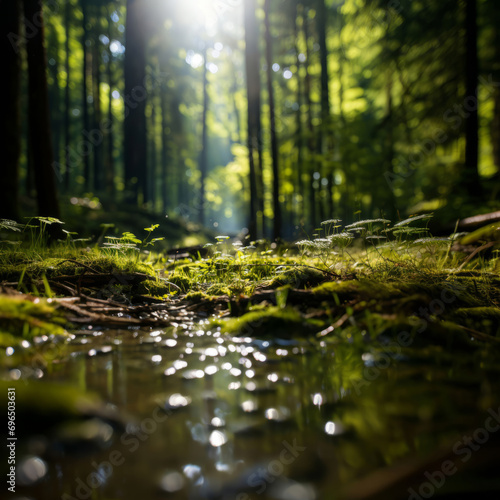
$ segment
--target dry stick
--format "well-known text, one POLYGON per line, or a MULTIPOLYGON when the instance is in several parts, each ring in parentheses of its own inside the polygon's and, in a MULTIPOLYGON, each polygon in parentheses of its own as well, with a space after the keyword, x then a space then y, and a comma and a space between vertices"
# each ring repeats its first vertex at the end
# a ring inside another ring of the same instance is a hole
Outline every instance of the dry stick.
POLYGON ((276 267, 285 267, 298 268, 302 267, 311 269, 316 270, 323 273, 328 275, 334 278, 342 278, 338 274, 318 268, 313 266, 302 264, 298 265, 292 264, 277 264, 263 263, 261 264, 240 264, 242 265, 233 264, 232 267, 239 267, 243 266, 250 267, 263 267, 267 266, 276 267))
POLYGON ((74 297, 78 295, 76 291, 70 286, 66 283, 62 283, 56 282, 49 280, 51 284, 52 288, 60 288, 67 292, 70 296, 74 297))
POLYGON ((169 320, 158 318, 145 318, 141 319, 135 318, 123 318, 112 316, 107 316, 103 314, 98 314, 88 311, 86 311, 75 305, 67 303, 59 303, 62 307, 70 310, 82 317, 67 318, 71 323, 88 323, 105 326, 123 326, 123 327, 135 325, 136 326, 169 326, 172 322, 169 320))
POLYGON ((129 307, 125 305, 125 304, 114 301, 110 299, 106 299, 106 300, 102 299, 94 298, 88 296, 84 294, 82 294, 79 296, 89 302, 93 302, 99 304, 111 305, 117 307, 129 307))
POLYGON ((471 259, 480 252, 486 249, 490 248, 495 245, 496 242, 489 242, 475 249, 460 266, 457 271, 461 271, 462 269, 471 259))
POLYGON ((60 266, 59 265, 65 262, 71 262, 83 267, 89 270, 95 274, 99 274, 99 272, 94 270, 94 269, 89 266, 85 264, 80 262, 73 259, 66 259, 61 261, 56 265, 60 266))
POLYGON ((470 335, 478 340, 487 341, 495 343, 500 343, 500 338, 494 337, 489 335, 472 329, 464 326, 462 325, 455 325, 462 329, 468 332, 470 335))

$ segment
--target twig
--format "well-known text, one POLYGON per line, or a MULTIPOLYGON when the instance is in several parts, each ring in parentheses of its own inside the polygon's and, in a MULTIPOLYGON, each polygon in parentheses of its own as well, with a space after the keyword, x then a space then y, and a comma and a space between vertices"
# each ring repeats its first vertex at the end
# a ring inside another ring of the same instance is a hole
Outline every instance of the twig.
POLYGON ((89 270, 95 274, 99 274, 99 272, 94 270, 94 269, 89 266, 85 264, 80 262, 73 259, 65 259, 61 261, 56 265, 58 266, 63 263, 66 262, 71 262, 83 267, 89 270))
POLYGON ((461 271, 462 269, 471 259, 480 252, 486 249, 490 248, 495 245, 496 242, 489 242, 475 249, 466 259, 459 267, 457 271, 461 271))
POLYGON ((328 275, 334 278, 340 279, 341 276, 337 274, 323 269, 308 265, 304 264, 279 264, 263 263, 261 264, 243 264, 239 265, 235 264, 232 264, 232 267, 240 267, 244 266, 249 267, 262 267, 266 266, 277 267, 283 267, 298 268, 302 267, 311 269, 316 270, 323 273, 328 275))

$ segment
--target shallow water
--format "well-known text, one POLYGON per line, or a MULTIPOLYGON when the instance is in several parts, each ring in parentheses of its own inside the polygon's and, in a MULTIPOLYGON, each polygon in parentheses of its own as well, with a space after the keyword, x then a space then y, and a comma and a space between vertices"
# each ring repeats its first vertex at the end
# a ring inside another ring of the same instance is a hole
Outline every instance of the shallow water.
MULTIPOLYGON (((71 354, 44 374, 44 379, 69 383, 82 390, 95 392, 123 416, 125 428, 95 419, 71 432, 50 434, 47 442, 37 438, 20 436, 19 458, 32 457, 19 469, 27 473, 26 486, 17 488, 16 493, 35 499, 77 498, 108 499, 261 499, 306 500, 339 498, 345 488, 376 470, 426 457, 440 447, 457 458, 452 445, 484 422, 489 409, 498 410, 498 381, 464 355, 452 357, 439 350, 414 357, 391 353, 382 359, 371 351, 369 345, 309 340, 284 341, 264 339, 258 330, 255 338, 233 338, 218 330, 207 331, 204 319, 161 330, 83 330, 76 332, 70 348, 71 354), (33 477, 42 478, 33 485, 33 477)), ((484 480, 472 481, 457 473, 432 493, 453 492, 484 487, 484 480)), ((423 474, 416 472, 388 498, 407 498, 427 480, 423 474)))

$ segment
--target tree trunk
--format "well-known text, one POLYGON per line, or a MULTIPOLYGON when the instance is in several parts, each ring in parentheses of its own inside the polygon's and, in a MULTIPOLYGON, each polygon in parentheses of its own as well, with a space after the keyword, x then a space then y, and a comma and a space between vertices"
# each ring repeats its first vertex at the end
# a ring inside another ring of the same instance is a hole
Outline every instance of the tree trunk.
POLYGON ((33 157, 33 163, 39 215, 44 216, 59 217, 59 210, 55 183, 53 155, 50 128, 47 79, 46 74, 47 69, 46 56, 44 45, 44 30, 42 10, 42 3, 38 0, 24 0, 24 11, 25 21, 30 23, 34 18, 40 26, 32 36, 28 38, 26 44, 28 67, 28 82, 29 128, 30 146, 33 157))
MULTIPOLYGON (((88 98, 88 65, 89 53, 87 43, 89 39, 87 1, 85 0, 81 0, 81 6, 83 19, 82 20, 83 28, 82 47, 83 51, 82 68, 83 75, 82 90, 83 123, 84 127, 84 132, 89 133, 90 125, 88 98)), ((85 187, 88 191, 91 185, 90 182, 90 154, 83 154, 84 170, 83 174, 85 187)), ((90 149, 88 145, 87 150, 90 149)))
POLYGON ((305 189, 305 185, 303 181, 303 154, 304 142, 302 120, 302 111, 301 106, 303 99, 302 82, 300 74, 301 63, 298 42, 300 36, 298 27, 299 9, 299 1, 297 0, 295 7, 294 17, 293 21, 297 71, 297 100, 298 106, 296 114, 295 148, 297 152, 297 166, 296 164, 297 178, 296 191, 300 198, 300 202, 296 202, 296 211, 297 221, 299 225, 303 222, 303 217, 305 206, 305 200, 306 196, 305 189))
POLYGON ((163 214, 167 215, 169 206, 168 193, 168 184, 167 180, 169 175, 168 166, 170 153, 168 143, 168 116, 167 91, 167 87, 165 83, 160 89, 161 109, 161 136, 162 140, 161 159, 161 197, 163 214))
POLYGON ((241 144, 242 142, 242 136, 240 116, 240 112, 237 103, 236 95, 239 87, 236 75, 236 68, 233 63, 232 69, 233 79, 231 91, 232 95, 232 103, 233 107, 234 119, 236 127, 236 143, 241 144))
POLYGON ((70 115, 71 111, 70 96, 70 48, 69 44, 70 38, 70 19, 71 5, 69 1, 67 1, 65 9, 65 64, 66 80, 64 98, 64 126, 65 130, 64 135, 64 151, 65 155, 64 162, 65 167, 64 176, 64 190, 68 193, 70 182, 70 172, 71 168, 70 163, 70 155, 69 155, 71 139, 70 128, 70 115))
MULTIPOLYGON (((497 170, 492 179, 495 185, 493 189, 493 194, 498 195, 500 185, 499 180, 500 182, 500 88, 493 88, 493 99, 494 107, 492 120, 490 126, 490 133, 492 148, 492 152, 493 162, 497 170)), ((494 63, 499 69, 500 65, 500 28, 498 25, 494 27, 494 37, 493 41, 495 49, 494 54, 494 63)), ((494 81, 498 81, 500 76, 499 70, 497 70, 493 75, 494 81)), ((493 16, 493 22, 499 22, 496 18, 500 16, 493 16)))
MULTIPOLYGON (((147 129, 149 136, 148 143, 149 141, 149 150, 150 154, 148 163, 149 167, 149 174, 147 181, 148 195, 148 202, 151 202, 150 207, 154 213, 156 209, 157 192, 155 179, 157 179, 157 143, 156 139, 157 129, 157 94, 156 89, 152 88, 150 96, 150 100, 151 110, 149 124, 147 129)), ((151 70, 153 78, 155 78, 155 74, 156 69, 152 66, 151 70)))
POLYGON ((478 54, 477 39, 478 35, 477 22, 477 0, 466 0, 465 5, 466 52, 466 62, 465 66, 466 76, 466 99, 469 101, 476 99, 475 103, 465 120, 466 151, 465 154, 465 165, 463 175, 463 186, 470 197, 480 197, 482 193, 478 170, 479 139, 478 128, 479 123, 478 118, 478 74, 479 70, 478 65, 478 54))
MULTIPOLYGON (((107 76, 109 88, 108 118, 107 129, 107 152, 106 157, 105 180, 106 191, 113 202, 114 200, 116 191, 115 188, 115 174, 114 151, 114 136, 113 127, 114 123, 113 110, 113 88, 114 84, 113 77, 113 55, 109 44, 108 48, 108 53, 107 76)), ((108 37, 111 45, 112 35, 113 35, 112 31, 111 8, 109 8, 107 13, 108 15, 108 37)))
POLYGON ((278 145, 276 129, 275 112, 274 95, 272 77, 272 38, 270 28, 270 0, 265 0, 264 11, 265 9, 265 29, 266 51, 268 103, 269 107, 271 146, 271 153, 273 177, 273 213, 274 217, 273 224, 273 239, 278 240, 282 236, 281 232, 282 220, 280 200, 280 192, 279 188, 280 184, 279 176, 278 151, 278 145))
POLYGON ((202 129, 201 148, 199 161, 200 177, 200 188, 198 212, 198 221, 201 225, 205 225, 205 207, 206 203, 205 196, 205 186, 207 171, 207 123, 208 101, 208 89, 207 66, 207 48, 205 44, 203 54, 203 59, 204 63, 203 68, 203 79, 202 77, 203 92, 202 129))
POLYGON ((49 102, 50 124, 52 133, 53 145, 53 149, 56 177, 59 182, 61 178, 61 166, 60 159, 62 132, 61 129, 62 120, 61 111, 61 99, 59 75, 60 71, 59 62, 59 54, 60 50, 57 31, 51 29, 47 36, 47 46, 50 50, 47 57, 49 61, 53 59, 55 64, 49 64, 48 69, 50 75, 53 83, 48 87, 49 93, 49 102))
MULTIPOLYGON (((393 175, 394 174, 394 170, 393 166, 395 154, 394 141, 394 116, 393 93, 393 76, 391 71, 389 71, 386 87, 386 115, 385 119, 386 123, 385 130, 386 128, 385 155, 385 171, 393 175)), ((385 217, 391 220, 396 220, 397 212, 395 195, 393 189, 389 189, 384 200, 381 200, 382 204, 379 208, 384 207, 384 217, 385 217)))
POLYGON ((4 74, 4 82, 7 98, 2 98, 2 112, 0 116, 0 136, 2 156, 2 181, 0 185, 0 218, 19 220, 18 195, 20 140, 20 61, 18 44, 20 33, 20 2, 16 1, 3 2, 2 14, 0 18, 1 57, 4 74))
MULTIPOLYGON (((92 62, 93 100, 93 129, 99 133, 94 134, 96 137, 94 141, 93 148, 94 153, 93 158, 93 184, 94 190, 98 192, 102 190, 103 152, 103 143, 102 145, 103 136, 101 130, 101 98, 100 87, 101 83, 100 50, 100 43, 98 30, 95 30, 93 44, 92 62)), ((98 19, 100 14, 100 9, 96 7, 96 19, 98 19)))
POLYGON ((313 230, 317 222, 316 217, 316 192, 314 175, 316 171, 316 163, 314 159, 315 149, 315 141, 313 125, 312 112, 311 85, 311 78, 309 70, 310 57, 311 55, 309 45, 309 34, 307 22, 308 17, 306 11, 303 17, 303 30, 306 47, 306 60, 304 65, 306 74, 305 75, 305 95, 307 107, 308 150, 309 189, 309 224, 313 230))
POLYGON ((259 39, 259 32, 256 15, 257 4, 256 0, 245 0, 244 7, 245 42, 245 60, 247 91, 248 110, 247 117, 248 126, 247 137, 249 160, 250 202, 249 227, 249 234, 251 239, 256 239, 260 233, 258 225, 258 212, 261 205, 259 198, 258 185, 258 173, 260 169, 260 160, 259 156, 260 142, 260 70, 259 39))
POLYGON ((493 90, 494 108, 494 113, 491 125, 491 136, 493 155, 493 161, 498 171, 495 174, 495 178, 497 181, 500 180, 500 89, 497 88, 493 90))
POLYGON ((321 73, 320 81, 321 85, 321 120, 320 139, 318 142, 318 151, 323 154, 326 149, 326 138, 329 133, 330 117, 329 87, 328 64, 328 55, 326 41, 326 36, 327 12, 325 4, 325 0, 317 0, 316 25, 318 36, 321 73))
POLYGON ((128 202, 137 205, 139 201, 139 193, 144 194, 147 189, 146 179, 147 143, 146 118, 145 114, 147 91, 145 87, 146 67, 146 27, 144 23, 143 6, 140 0, 127 0, 126 35, 126 48, 124 68, 125 88, 124 150, 125 184, 128 202))
MULTIPOLYGON (((321 124, 317 146, 317 150, 322 159, 321 177, 325 177, 328 179, 332 176, 330 171, 332 167, 327 165, 331 162, 331 146, 332 140, 331 135, 329 86, 328 63, 328 54, 326 40, 326 26, 328 22, 328 12, 325 5, 325 0, 317 0, 316 13, 316 28, 318 36, 321 73, 320 77, 321 97, 321 124), (327 164, 326 168, 327 172, 325 172, 325 163, 327 164)), ((328 217, 333 217, 333 188, 329 181, 326 185, 320 184, 320 189, 326 199, 326 206, 327 214, 323 209, 323 203, 320 203, 321 219, 323 220, 328 217)))

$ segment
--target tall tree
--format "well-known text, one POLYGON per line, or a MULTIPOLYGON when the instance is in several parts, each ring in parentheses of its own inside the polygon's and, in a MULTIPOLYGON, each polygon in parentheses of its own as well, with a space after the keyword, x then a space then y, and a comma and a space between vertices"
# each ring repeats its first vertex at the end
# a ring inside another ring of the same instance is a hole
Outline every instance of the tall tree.
MULTIPOLYGON (((316 0, 316 27, 318 39, 321 73, 320 75, 321 101, 321 125, 317 144, 318 152, 323 157, 322 174, 327 180, 326 185, 320 185, 324 190, 324 195, 326 199, 325 209, 327 213, 323 210, 321 218, 333 217, 333 170, 331 166, 331 150, 332 138, 329 87, 328 56, 326 27, 328 24, 328 16, 329 12, 326 7, 325 0, 316 0)), ((320 202, 320 209, 323 209, 323 204, 320 202)))
POLYGON ((259 154, 261 121, 260 116, 261 107, 260 90, 260 63, 259 40, 259 31, 256 14, 257 4, 256 0, 245 0, 244 7, 245 47, 245 64, 248 108, 247 115, 247 140, 249 160, 250 202, 249 227, 249 234, 252 239, 258 238, 260 231, 258 225, 258 213, 261 203, 259 199, 258 180, 261 164, 261 159, 259 154))
MULTIPOLYGON (((99 35, 99 29, 94 28, 93 39, 92 62, 92 80, 93 88, 92 92, 93 98, 93 127, 95 131, 99 131, 101 127, 101 93, 100 89, 101 85, 101 51, 99 35)), ((95 191, 100 191, 102 188, 103 152, 102 136, 98 134, 98 138, 93 145, 93 187, 95 191)), ((100 6, 98 3, 95 7, 95 17, 97 21, 100 16, 100 6)), ((100 26, 98 22, 95 22, 96 26, 100 26)))
POLYGON ((205 224, 206 185, 207 167, 208 154, 207 145, 207 117, 209 100, 208 95, 208 80, 207 75, 208 71, 207 52, 207 47, 205 42, 203 50, 202 89, 203 94, 202 115, 202 127, 201 148, 199 160, 200 180, 200 194, 198 212, 198 221, 201 225, 205 224))
POLYGON ((318 146, 321 153, 325 152, 326 135, 329 134, 330 116, 329 82, 328 67, 328 53, 326 41, 326 29, 328 12, 325 5, 325 0, 317 0, 316 11, 316 28, 318 36, 318 40, 321 71, 320 81, 321 91, 321 134, 318 146))
MULTIPOLYGON (((82 13, 82 23, 83 27, 82 44, 83 53, 82 64, 83 81, 82 90, 83 123, 85 133, 90 133, 90 118, 88 101, 89 97, 88 88, 89 66, 89 58, 91 55, 88 49, 88 44, 90 43, 89 34, 88 0, 80 0, 82 13)), ((84 170, 83 175, 85 182, 85 189, 90 189, 90 154, 83 154, 84 170)))
POLYGON ((61 96, 60 73, 59 53, 61 52, 57 30, 48 30, 46 43, 47 49, 47 57, 49 62, 48 71, 52 84, 49 84, 49 99, 50 121, 53 143, 54 160, 57 166, 57 177, 60 177, 60 158, 62 134, 61 96))
POLYGON ((163 213, 167 214, 169 204, 168 195, 168 185, 169 167, 170 152, 168 138, 169 127, 168 120, 167 88, 167 86, 163 81, 160 90, 161 114, 161 173, 160 177, 161 185, 161 204, 163 213))
POLYGON ((55 181, 53 155, 50 126, 47 77, 47 69, 46 54, 44 44, 44 28, 42 2, 38 0, 24 0, 24 18, 27 25, 35 19, 38 27, 27 40, 26 45, 28 68, 28 96, 29 118, 29 143, 32 155, 38 208, 38 214, 44 216, 59 217, 59 211, 55 181))
POLYGON ((0 116, 0 148, 2 156, 2 181, 0 185, 0 218, 19 219, 18 202, 18 188, 20 141, 20 70, 19 44, 20 34, 20 2, 16 1, 2 2, 2 14, 0 18, 0 53, 5 77, 4 82, 7 87, 7 98, 2 98, 2 112, 0 116))
POLYGON ((143 201, 147 199, 147 141, 146 118, 145 114, 147 91, 145 87, 146 73, 146 47, 147 43, 144 6, 140 0, 127 0, 126 29, 126 47, 124 68, 125 90, 124 148, 125 176, 125 188, 127 192, 127 201, 137 205, 141 192, 143 201))
POLYGON ((64 181, 64 188, 67 192, 69 189, 70 177, 70 155, 69 155, 71 139, 70 124, 71 126, 70 117, 71 110, 70 107, 71 98, 70 85, 70 30, 71 8, 71 2, 67 0, 64 13, 65 35, 65 60, 64 64, 66 77, 64 96, 64 148, 65 156, 64 160, 65 164, 64 181))
POLYGON ((463 184, 468 194, 473 197, 479 197, 481 194, 481 187, 478 170, 479 141, 478 84, 478 75, 479 71, 477 39, 478 35, 477 18, 477 0, 465 0, 466 61, 465 64, 466 82, 466 102, 470 101, 474 101, 476 105, 468 106, 468 112, 465 119, 465 130, 466 142, 465 163, 463 177, 463 184))
POLYGON ((114 201, 115 189, 115 184, 114 180, 115 176, 114 147, 114 130, 113 101, 114 97, 113 60, 113 53, 111 49, 111 42, 113 35, 113 29, 111 6, 108 6, 107 14, 108 44, 108 51, 107 55, 108 59, 107 66, 107 76, 109 89, 108 104, 107 143, 107 147, 105 163, 105 184, 107 193, 114 201))
POLYGON ((315 140, 313 122, 312 95, 312 90, 310 68, 311 56, 307 9, 305 10, 302 25, 306 49, 306 58, 304 63, 305 71, 305 96, 307 107, 307 120, 306 118, 308 137, 308 160, 309 186, 308 199, 309 197, 309 223, 311 228, 314 228, 317 222, 316 217, 316 196, 315 177, 317 164, 314 158, 315 154, 315 140))
POLYGON ((303 222, 306 194, 303 179, 304 167, 303 162, 304 138, 302 120, 302 113, 303 91, 302 80, 300 72, 301 66, 301 53, 299 49, 299 39, 300 35, 299 26, 299 20, 302 16, 302 6, 299 0, 295 4, 295 10, 293 13, 293 19, 295 46, 297 73, 297 103, 296 118, 295 141, 295 146, 297 162, 296 167, 297 176, 296 187, 296 195, 301 200, 296 205, 296 214, 299 224, 303 222))
POLYGON ((278 151, 278 145, 276 128, 275 111, 274 94, 272 76, 272 38, 270 26, 270 0, 265 0, 264 8, 265 14, 265 28, 267 79, 268 100, 270 125, 271 149, 271 154, 273 177, 273 239, 276 240, 281 237, 282 227, 282 220, 280 198, 280 187, 278 151))

